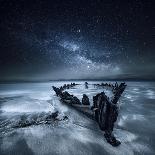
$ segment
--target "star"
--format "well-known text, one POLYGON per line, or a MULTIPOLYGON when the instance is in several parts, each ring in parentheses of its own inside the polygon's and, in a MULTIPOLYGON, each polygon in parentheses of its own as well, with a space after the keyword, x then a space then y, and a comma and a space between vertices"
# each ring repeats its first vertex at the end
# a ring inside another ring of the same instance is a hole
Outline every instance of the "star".
POLYGON ((82 31, 79 29, 76 31, 79 33, 82 31))

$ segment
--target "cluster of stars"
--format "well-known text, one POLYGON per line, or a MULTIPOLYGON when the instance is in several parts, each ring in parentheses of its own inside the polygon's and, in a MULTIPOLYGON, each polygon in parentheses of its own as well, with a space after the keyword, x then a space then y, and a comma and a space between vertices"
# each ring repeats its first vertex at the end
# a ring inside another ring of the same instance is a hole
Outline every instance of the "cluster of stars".
POLYGON ((26 1, 3 1, 0 4, 0 12, 2 20, 0 27, 0 51, 2 51, 0 62, 2 70, 8 72, 12 69, 12 65, 17 71, 25 70, 34 73, 28 68, 34 67, 34 72, 46 73, 44 72, 49 71, 53 77, 58 72, 62 72, 64 76, 68 73, 68 77, 75 73, 75 77, 80 74, 81 78, 85 76, 101 77, 114 74, 114 75, 139 74, 146 67, 145 72, 152 72, 154 69, 154 61, 155 57, 154 52, 154 48, 153 32, 155 27, 154 18, 154 11, 153 4, 149 1, 144 2, 140 0, 125 2, 116 1, 110 2, 111 1, 92 0, 88 3, 87 1, 70 1, 58 3, 55 1, 38 1, 38 3, 29 3, 26 1))

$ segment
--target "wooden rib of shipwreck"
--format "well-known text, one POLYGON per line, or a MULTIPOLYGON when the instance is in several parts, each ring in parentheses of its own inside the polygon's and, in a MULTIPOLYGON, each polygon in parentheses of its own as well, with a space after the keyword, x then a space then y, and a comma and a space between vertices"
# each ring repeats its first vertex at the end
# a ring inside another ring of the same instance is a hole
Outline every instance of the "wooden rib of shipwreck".
MULTIPOLYGON (((113 146, 117 146, 121 144, 120 141, 116 140, 116 139, 112 132, 113 132, 114 124, 116 122, 118 115, 118 105, 117 103, 122 94, 126 87, 126 85, 125 83, 121 83, 119 86, 117 82, 116 81, 115 85, 104 83, 100 84, 96 84, 95 86, 108 87, 112 88, 112 91, 114 95, 112 99, 111 100, 105 95, 104 91, 100 93, 95 96, 93 96, 93 105, 91 108, 89 101, 89 97, 88 99, 87 95, 83 94, 82 103, 80 101, 76 96, 70 94, 66 91, 65 90, 73 87, 77 85, 78 84, 73 83, 66 85, 62 86, 59 88, 52 86, 57 96, 59 96, 62 102, 73 107, 74 108, 97 122, 101 130, 104 131, 104 137, 106 138, 107 142, 111 144, 113 146)), ((85 82, 85 88, 88 88, 88 84, 89 83, 85 82)))

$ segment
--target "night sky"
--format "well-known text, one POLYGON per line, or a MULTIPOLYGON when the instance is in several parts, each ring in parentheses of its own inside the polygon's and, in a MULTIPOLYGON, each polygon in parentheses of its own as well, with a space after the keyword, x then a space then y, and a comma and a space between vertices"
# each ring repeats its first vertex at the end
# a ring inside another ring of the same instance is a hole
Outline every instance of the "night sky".
POLYGON ((47 80, 70 79, 151 79, 155 79, 155 4, 154 0, 121 0, 123 1, 117 0, 79 0, 75 1, 71 0, 18 0, 0 0, 0 80, 47 80))

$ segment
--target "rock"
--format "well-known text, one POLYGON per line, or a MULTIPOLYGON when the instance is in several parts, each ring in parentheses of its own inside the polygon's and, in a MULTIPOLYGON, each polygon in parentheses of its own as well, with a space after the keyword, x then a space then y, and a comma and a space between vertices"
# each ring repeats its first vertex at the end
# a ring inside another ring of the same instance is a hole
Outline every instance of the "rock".
POLYGON ((53 119, 57 119, 55 118, 58 117, 59 112, 57 111, 53 113, 52 112, 51 116, 53 119))
POLYGON ((63 119, 64 120, 68 120, 68 116, 64 116, 63 119))

